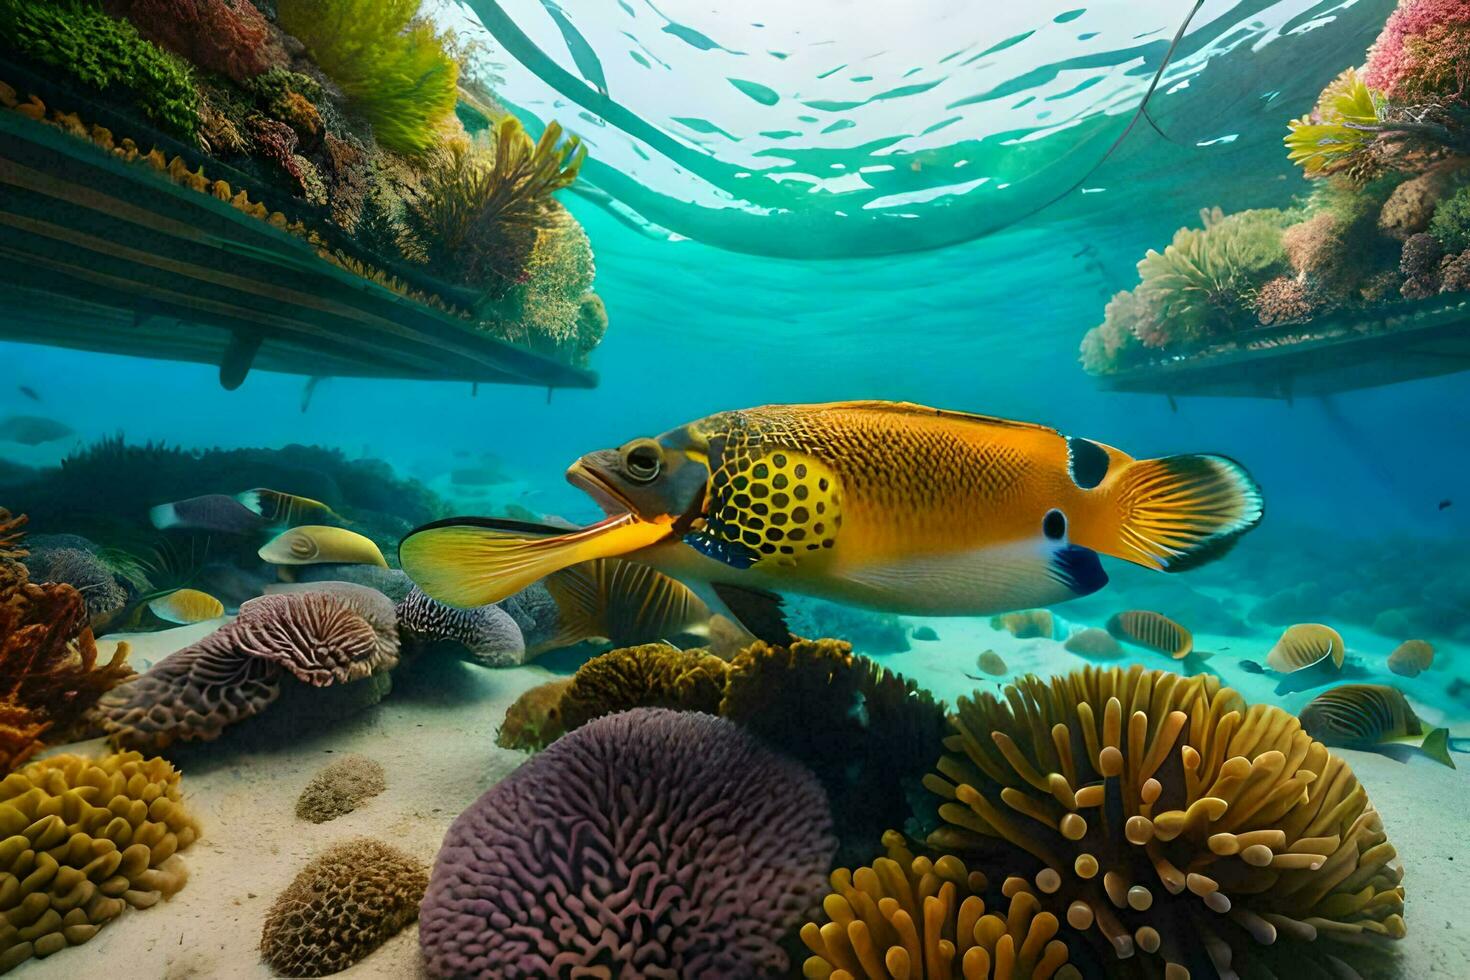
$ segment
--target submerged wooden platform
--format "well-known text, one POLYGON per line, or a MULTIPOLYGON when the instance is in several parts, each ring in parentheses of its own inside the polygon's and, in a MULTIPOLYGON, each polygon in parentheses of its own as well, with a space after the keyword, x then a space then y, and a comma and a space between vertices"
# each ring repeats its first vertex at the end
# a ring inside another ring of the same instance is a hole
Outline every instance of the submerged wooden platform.
POLYGON ((1310 323, 1267 328, 1241 336, 1231 349, 1186 356, 1097 378, 1100 385, 1108 391, 1164 394, 1170 397, 1211 396, 1283 399, 1331 394, 1470 370, 1470 296, 1454 294, 1388 305, 1371 315, 1325 318, 1310 323))
POLYGON ((85 140, 13 112, 0 110, 0 338, 71 348, 220 365, 223 385, 237 387, 251 367, 301 375, 469 381, 555 387, 594 387, 596 375, 480 332, 469 322, 356 275, 321 258, 308 243, 207 194, 180 186, 145 164, 127 162, 85 140))

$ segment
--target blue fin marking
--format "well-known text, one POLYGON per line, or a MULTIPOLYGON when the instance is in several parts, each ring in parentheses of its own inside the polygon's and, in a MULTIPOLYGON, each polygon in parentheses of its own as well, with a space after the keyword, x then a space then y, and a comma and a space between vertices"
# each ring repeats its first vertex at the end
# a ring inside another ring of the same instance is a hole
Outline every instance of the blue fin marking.
POLYGON ((1067 545, 1054 553, 1050 560, 1049 572, 1054 579, 1065 586, 1078 596, 1084 596, 1098 591, 1107 584, 1108 578, 1095 551, 1078 545, 1067 545))
POLYGON ((688 532, 683 538, 684 542, 703 554, 738 570, 749 569, 762 556, 742 544, 729 542, 712 534, 706 530, 688 532))

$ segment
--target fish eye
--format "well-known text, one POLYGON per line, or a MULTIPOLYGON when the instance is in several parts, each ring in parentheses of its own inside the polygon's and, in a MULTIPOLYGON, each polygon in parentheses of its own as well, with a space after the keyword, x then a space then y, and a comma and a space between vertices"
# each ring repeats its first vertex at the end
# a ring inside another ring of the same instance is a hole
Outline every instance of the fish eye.
POLYGON ((638 482, 647 483, 657 478, 662 468, 662 449, 654 440, 646 439, 631 444, 624 450, 623 457, 624 470, 630 478, 638 482))

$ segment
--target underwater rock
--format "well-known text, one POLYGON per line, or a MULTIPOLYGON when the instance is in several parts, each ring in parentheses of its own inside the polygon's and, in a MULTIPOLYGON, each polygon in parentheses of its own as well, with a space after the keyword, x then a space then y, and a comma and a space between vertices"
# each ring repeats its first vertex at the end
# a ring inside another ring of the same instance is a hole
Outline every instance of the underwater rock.
POLYGON ((1404 609, 1387 609, 1379 613, 1373 618, 1371 628, 1375 633, 1395 639, 1403 640, 1411 638, 1418 630, 1408 611, 1404 609))
POLYGON ((966 980, 1012 980, 1023 977, 1038 980, 1081 980, 1083 974, 1069 963, 1068 943, 1056 938, 1059 928, 1057 916, 1043 910, 1029 890, 1008 891, 1009 910, 986 913, 987 878, 953 856, 915 857, 901 834, 890 830, 882 836, 887 855, 855 871, 839 867, 830 877, 831 891, 821 904, 831 921, 825 927, 809 921, 799 930, 802 941, 813 954, 804 965, 803 976, 854 979, 859 976, 944 978, 961 976, 966 980), (877 974, 859 964, 883 965, 877 974))
POLYGON ((784 971, 789 959, 780 942, 818 899, 835 845, 827 801, 818 781, 804 767, 771 751, 730 721, 695 713, 639 708, 595 720, 554 742, 481 796, 452 825, 438 856, 420 914, 420 939, 426 968, 435 977, 549 976, 594 966, 613 975, 755 977, 784 971))
POLYGON ((1321 616, 1327 609, 1327 595, 1319 584, 1314 582, 1302 583, 1279 590, 1256 604, 1251 611, 1251 619, 1267 625, 1282 626, 1321 616))
POLYGON ((1126 653, 1117 640, 1105 629, 1091 627, 1082 630, 1068 637, 1063 646, 1068 651, 1090 659, 1105 660, 1113 660, 1122 657, 1126 653))
POLYGON ((4 901, 10 911, 0 919, 0 974, 33 957, 45 957, 90 940, 99 929, 131 907, 144 910, 176 893, 188 879, 180 854, 198 838, 199 826, 181 804, 180 774, 164 760, 127 752, 94 759, 68 754, 34 762, 0 781, 0 836, 8 838, 0 849, 0 879, 10 883, 4 901))
POLYGON ((996 676, 1004 675, 1008 672, 1008 668, 1002 656, 993 650, 986 650, 980 654, 977 660, 977 667, 985 673, 996 676))
POLYGON ((524 637, 515 619, 496 603, 469 609, 459 609, 436 601, 415 586, 396 608, 401 634, 406 641, 423 646, 446 645, 460 650, 474 662, 493 668, 516 666, 526 661, 526 646, 524 637))
POLYGON ((496 734, 496 744, 503 748, 534 751, 542 749, 566 732, 561 713, 561 699, 574 681, 572 677, 545 682, 527 690, 507 709, 505 717, 496 734))
POLYGON ((313 823, 323 823, 352 812, 367 800, 383 792, 387 788, 384 770, 377 761, 354 753, 323 767, 305 787, 297 800, 295 812, 298 817, 313 823))
POLYGON ((1405 641, 1392 651, 1387 660, 1387 665, 1390 671, 1401 676, 1414 677, 1432 666, 1435 654, 1434 646, 1423 640, 1411 639, 1405 641))
POLYGON ((266 914, 260 941, 261 954, 277 976, 292 978, 317 977, 338 973, 364 958, 415 919, 429 879, 423 863, 376 839, 361 837, 338 843, 312 860, 278 896, 266 914))
POLYGON ((912 638, 919 641, 930 642, 939 640, 939 636, 935 630, 930 626, 924 625, 914 629, 912 633, 912 638))
POLYGON ((560 701, 561 721, 567 731, 576 729, 597 717, 639 707, 654 707, 719 714, 729 666, 726 662, 699 649, 685 651, 667 644, 652 643, 610 651, 588 660, 576 672, 560 701))
POLYGON ((1345 762, 1305 732, 1296 718, 1271 705, 1249 705, 1213 676, 1182 677, 1135 666, 1129 669, 1089 667, 1047 681, 1028 676, 1008 689, 1005 701, 985 692, 960 700, 945 755, 925 784, 940 797, 944 826, 929 835, 928 844, 944 853, 984 855, 1011 874, 1006 895, 1030 892, 1043 909, 1071 925, 1104 963, 1138 954, 1152 958, 1136 969, 1231 971, 1232 964, 1265 966, 1313 960, 1346 971, 1334 953, 1350 950, 1354 962, 1372 947, 1405 936, 1402 872, 1375 810, 1345 762))
POLYGON ((100 663, 82 594, 67 584, 39 585, 29 582, 21 531, 27 520, 0 508, 0 775, 20 765, 41 748, 46 739, 63 739, 77 735, 92 707, 105 693, 134 675, 127 663, 129 645, 120 642, 107 663, 100 663))

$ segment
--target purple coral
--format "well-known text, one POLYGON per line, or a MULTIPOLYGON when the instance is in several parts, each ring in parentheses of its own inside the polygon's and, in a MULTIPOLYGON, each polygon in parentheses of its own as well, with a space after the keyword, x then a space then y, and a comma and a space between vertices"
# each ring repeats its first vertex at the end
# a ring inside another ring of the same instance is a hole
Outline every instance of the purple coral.
POLYGON ((703 714, 637 709, 597 719, 556 741, 482 796, 454 822, 439 854, 420 913, 420 943, 431 974, 462 978, 522 978, 581 975, 701 978, 752 977, 782 971, 789 963, 779 942, 818 902, 835 845, 827 800, 816 778, 798 763, 775 754, 733 722, 703 714))

